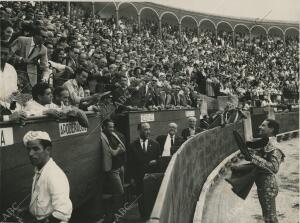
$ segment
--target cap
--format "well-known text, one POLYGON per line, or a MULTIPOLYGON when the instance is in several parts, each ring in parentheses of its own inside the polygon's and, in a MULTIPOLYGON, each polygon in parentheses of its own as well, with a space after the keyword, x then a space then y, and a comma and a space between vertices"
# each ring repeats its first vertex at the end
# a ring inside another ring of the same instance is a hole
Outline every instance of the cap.
POLYGON ((28 132, 27 132, 23 138, 23 142, 26 147, 28 145, 26 144, 30 141, 36 140, 39 139, 47 140, 47 141, 51 142, 51 140, 49 134, 47 132, 39 131, 30 131, 28 132))

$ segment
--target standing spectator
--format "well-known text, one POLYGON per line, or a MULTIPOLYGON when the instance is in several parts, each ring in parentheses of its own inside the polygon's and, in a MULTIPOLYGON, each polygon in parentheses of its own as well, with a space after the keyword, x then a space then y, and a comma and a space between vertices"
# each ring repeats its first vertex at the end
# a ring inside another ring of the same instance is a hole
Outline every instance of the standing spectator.
POLYGON ((178 125, 175 123, 169 123, 168 128, 168 134, 166 135, 162 135, 157 137, 157 142, 159 142, 163 157, 166 156, 172 156, 179 148, 183 142, 183 140, 181 136, 177 135, 177 133, 178 125))
MULTIPOLYGON (((124 173, 125 155, 126 151, 124 137, 121 133, 115 131, 114 124, 115 123, 111 120, 108 119, 103 122, 103 131, 101 134, 101 140, 103 151, 103 168, 105 172, 106 178, 105 183, 108 189, 110 187, 110 192, 113 196, 113 204, 112 213, 118 213, 118 210, 123 206, 124 200, 124 190, 123 186, 124 180, 124 173)), ((112 220, 119 220, 117 219, 109 219, 112 220)), ((111 215, 109 218, 113 218, 111 215)))
POLYGON ((146 220, 148 216, 146 216, 144 204, 144 199, 143 195, 144 191, 144 187, 143 180, 146 173, 154 173, 160 171, 159 164, 159 160, 161 152, 160 151, 160 147, 158 143, 152 139, 150 139, 150 132, 151 132, 149 123, 142 123, 138 125, 139 134, 139 138, 134 141, 130 146, 128 157, 128 161, 131 183, 132 185, 136 186, 136 192, 138 196, 141 195, 138 201, 139 207, 139 211, 142 218, 146 220))
POLYGON ((28 87, 24 87, 23 92, 30 92, 32 86, 33 86, 40 81, 49 81, 46 79, 48 71, 48 65, 47 48, 43 45, 44 41, 47 37, 47 32, 39 27, 35 27, 33 30, 33 37, 18 37, 12 44, 12 51, 15 55, 17 61, 16 64, 16 68, 18 69, 19 81, 22 82, 21 86, 25 86, 29 83, 28 87), (42 72, 41 75, 38 71, 38 65, 42 72))
POLYGON ((72 203, 70 199, 70 189, 68 180, 65 174, 51 157, 52 149, 52 145, 51 140, 47 132, 37 131, 29 131, 24 135, 23 141, 28 153, 29 158, 32 164, 35 168, 35 174, 33 179, 31 199, 29 209, 32 218, 27 222, 37 222, 35 221, 44 222, 68 222, 71 217, 72 209, 72 203))

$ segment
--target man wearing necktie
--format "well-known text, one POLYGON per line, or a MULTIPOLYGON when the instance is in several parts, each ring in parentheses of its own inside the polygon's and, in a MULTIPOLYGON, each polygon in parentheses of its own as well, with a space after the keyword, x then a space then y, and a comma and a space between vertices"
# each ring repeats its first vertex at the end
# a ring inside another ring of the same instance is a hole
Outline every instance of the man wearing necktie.
POLYGON ((143 193, 144 189, 143 180, 146 173, 156 173, 160 172, 159 157, 160 159, 160 151, 159 144, 154 140, 150 138, 150 133, 151 131, 149 123, 142 123, 138 125, 139 138, 134 141, 130 146, 128 153, 128 163, 129 173, 132 185, 136 187, 137 196, 141 196, 138 201, 140 214, 143 219, 147 218, 145 211, 143 193))
POLYGON ((169 123, 168 128, 168 134, 166 135, 161 135, 156 138, 157 141, 160 145, 160 149, 162 153, 162 169, 165 170, 170 160, 172 155, 177 151, 183 142, 183 140, 181 136, 177 135, 177 129, 178 127, 176 123, 169 123))
POLYGON ((177 131, 178 125, 175 123, 169 123, 168 128, 168 134, 159 136, 156 139, 158 143, 159 141, 161 151, 162 153, 162 157, 168 156, 172 156, 179 148, 183 142, 183 140, 181 136, 177 135, 177 131))
POLYGON ((33 30, 32 37, 27 37, 21 36, 16 39, 12 44, 11 48, 14 55, 14 65, 16 68, 18 73, 18 77, 20 84, 20 89, 27 93, 31 91, 31 87, 42 80, 43 81, 49 81, 46 78, 49 71, 49 67, 47 53, 47 48, 43 44, 47 36, 47 31, 39 27, 34 27, 33 30))

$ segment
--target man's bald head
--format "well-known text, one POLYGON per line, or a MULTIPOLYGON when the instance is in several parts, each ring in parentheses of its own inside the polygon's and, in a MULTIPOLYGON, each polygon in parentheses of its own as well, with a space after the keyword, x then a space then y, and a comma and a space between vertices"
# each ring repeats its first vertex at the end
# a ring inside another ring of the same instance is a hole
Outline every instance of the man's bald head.
POLYGON ((189 127, 195 129, 196 125, 196 123, 197 119, 194 117, 189 117, 188 119, 189 127))
POLYGON ((140 133, 140 138, 144 139, 148 139, 150 136, 151 131, 150 128, 150 124, 146 122, 145 123, 141 123, 138 125, 138 129, 140 133))
POLYGON ((176 134, 177 132, 178 125, 176 123, 172 122, 173 123, 169 123, 168 128, 169 126, 169 130, 168 133, 172 136, 176 134))

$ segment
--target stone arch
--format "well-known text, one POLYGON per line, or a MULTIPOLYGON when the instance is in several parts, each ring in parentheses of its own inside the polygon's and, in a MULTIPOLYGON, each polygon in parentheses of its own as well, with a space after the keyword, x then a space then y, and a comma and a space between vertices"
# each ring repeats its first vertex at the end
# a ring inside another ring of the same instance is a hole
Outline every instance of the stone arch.
POLYGON ((179 37, 180 32, 179 31, 179 20, 176 14, 172 12, 166 11, 167 12, 163 12, 160 17, 161 21, 162 29, 162 33, 174 35, 179 37))
POLYGON ((259 36, 260 35, 264 34, 264 35, 266 38, 268 33, 266 28, 260 25, 256 25, 252 27, 251 26, 250 33, 251 37, 259 36), (255 31, 257 32, 254 32, 255 31))
POLYGON ((289 27, 291 28, 287 28, 284 32, 285 37, 285 41, 288 43, 291 40, 298 40, 299 42, 299 31, 298 29, 294 27, 289 27))
POLYGON ((250 38, 250 31, 249 27, 244 24, 236 24, 234 27, 234 41, 237 47, 239 47, 242 42, 246 40, 247 42, 250 38))
POLYGON ((138 22, 138 12, 137 8, 133 3, 129 2, 120 2, 117 7, 119 16, 119 19, 125 18, 129 20, 132 25, 137 26, 138 22))
POLYGON ((250 35, 250 31, 249 27, 244 24, 236 24, 234 27, 234 32, 238 31, 238 28, 242 28, 239 30, 243 31, 241 29, 247 30, 247 31, 250 35))
POLYGON ((227 25, 222 27, 224 28, 226 27, 226 29, 222 29, 225 31, 227 31, 233 33, 233 31, 234 31, 232 26, 229 22, 225 21, 221 21, 217 24, 217 28, 215 29, 217 29, 217 33, 219 33, 219 31, 221 31, 220 27, 221 29, 221 26, 219 25, 225 24, 227 25))
POLYGON ((143 9, 142 7, 138 13, 140 16, 144 10, 148 10, 153 11, 157 16, 158 21, 160 18, 160 17, 157 11, 154 9, 150 7, 143 7, 143 9))
POLYGON ((280 36, 282 40, 283 38, 284 40, 284 32, 281 28, 276 26, 273 26, 269 28, 268 31, 268 35, 271 36, 269 35, 274 36, 272 35, 276 36, 280 36))
POLYGON ((185 32, 186 32, 186 34, 190 36, 190 35, 197 36, 198 34, 198 25, 197 21, 194 17, 189 15, 186 15, 182 17, 180 21, 182 31, 185 32), (195 22, 192 22, 193 21, 195 22))
POLYGON ((153 8, 149 7, 144 7, 139 11, 140 19, 141 30, 145 30, 145 27, 149 28, 146 30, 149 31, 154 34, 158 34, 159 28, 159 14, 153 8), (149 23, 151 24, 149 27, 149 23))
POLYGON ((214 22, 212 20, 208 19, 203 19, 199 22, 199 26, 200 32, 202 32, 206 30, 211 30, 214 35, 216 31, 216 26, 214 22))
POLYGON ((166 11, 162 13, 160 17, 161 22, 164 16, 165 15, 170 14, 168 15, 172 15, 177 19, 178 25, 180 21, 179 20, 178 16, 173 12, 169 11, 166 11))
POLYGON ((125 2, 119 2, 118 6, 117 4, 117 9, 119 10, 121 6, 121 5, 128 4, 132 6, 134 8, 135 8, 137 14, 138 14, 138 10, 136 6, 131 2, 123 1, 125 2))
POLYGON ((94 4, 95 10, 95 14, 100 15, 101 18, 109 18, 113 16, 116 16, 116 12, 117 6, 115 2, 95 2, 94 4))

